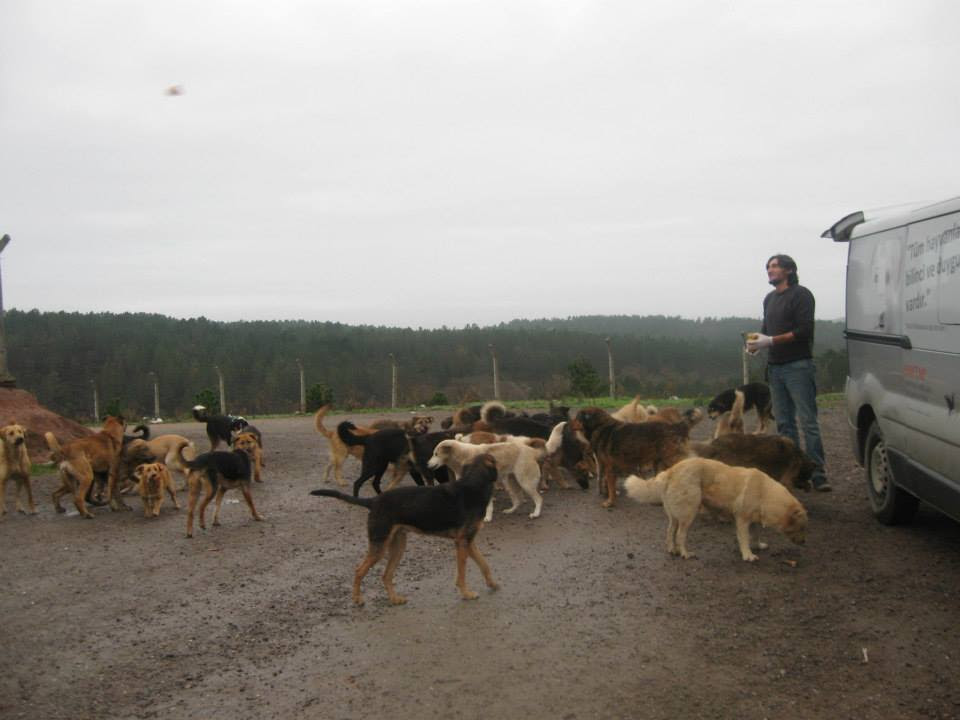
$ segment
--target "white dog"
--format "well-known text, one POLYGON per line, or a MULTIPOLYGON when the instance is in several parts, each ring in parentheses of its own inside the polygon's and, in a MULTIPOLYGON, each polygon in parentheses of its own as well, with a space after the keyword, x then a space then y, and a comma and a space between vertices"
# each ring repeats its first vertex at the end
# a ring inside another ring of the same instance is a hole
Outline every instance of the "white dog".
MULTIPOLYGON (((488 453, 493 456, 496 462, 499 476, 503 481, 513 505, 503 512, 513 513, 523 501, 518 489, 518 485, 532 500, 535 507, 529 518, 536 518, 540 516, 542 507, 542 497, 538 490, 540 479, 540 467, 539 462, 545 453, 545 443, 541 440, 532 440, 525 438, 516 438, 512 441, 477 445, 465 443, 457 440, 445 440, 438 444, 428 464, 432 468, 446 466, 459 478, 465 465, 481 454, 488 453), (533 447, 528 442, 534 443, 533 447)), ((484 521, 489 523, 492 519, 493 501, 491 498, 484 521)))

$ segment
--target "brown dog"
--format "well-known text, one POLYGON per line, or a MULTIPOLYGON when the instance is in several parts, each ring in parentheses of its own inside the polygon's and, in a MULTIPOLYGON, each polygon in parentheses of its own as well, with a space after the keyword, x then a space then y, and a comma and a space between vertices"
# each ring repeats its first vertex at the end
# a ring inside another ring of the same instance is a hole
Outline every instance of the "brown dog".
POLYGON ((251 448, 252 471, 254 482, 262 482, 261 471, 263 465, 262 458, 262 446, 259 438, 256 434, 249 432, 243 431, 234 437, 233 446, 236 450, 238 442, 242 442, 243 446, 251 448))
POLYGON ((689 456, 688 444, 689 426, 685 423, 673 423, 655 422, 631 423, 618 421, 600 407, 589 407, 581 410, 572 423, 573 429, 582 432, 597 460, 600 482, 606 481, 607 497, 602 507, 612 507, 615 503, 617 477, 650 469, 657 473, 689 456))
MULTIPOLYGON (((325 470, 323 481, 328 482, 332 470, 337 485, 343 487, 348 485, 342 476, 342 466, 348 456, 352 456, 358 460, 363 460, 363 445, 349 446, 341 440, 336 432, 326 429, 322 421, 331 407, 326 404, 315 413, 315 429, 325 437, 329 443, 331 459, 325 470)), ((366 427, 354 426, 351 432, 355 435, 371 435, 379 430, 389 428, 398 428, 406 430, 410 435, 419 435, 427 433, 433 421, 432 416, 413 416, 410 420, 403 423, 387 419, 379 420, 366 427)), ((406 467, 401 465, 393 465, 392 479, 388 487, 393 487, 402 479, 406 472, 406 467)))
POLYGON ((816 466, 809 458, 791 439, 777 435, 749 435, 733 433, 719 437, 710 443, 691 443, 691 451, 701 457, 717 460, 730 465, 757 468, 787 486, 805 490, 809 490, 811 486, 811 478, 816 466))
POLYGON ((795 543, 804 544, 808 516, 800 502, 782 485, 757 469, 730 466, 718 461, 701 458, 690 458, 680 462, 649 481, 633 475, 625 482, 627 495, 641 502, 661 502, 668 517, 667 551, 687 559, 693 557, 686 547, 686 535, 701 507, 733 518, 742 559, 750 563, 758 559, 750 545, 763 549, 767 548, 751 531, 758 526, 775 528, 795 543))
POLYGON ((176 489, 168 469, 163 463, 157 463, 141 464, 136 467, 133 473, 144 509, 144 517, 159 516, 162 503, 164 491, 168 492, 176 509, 180 508, 176 495, 176 489))
POLYGON ((0 451, 0 515, 6 514, 5 493, 7 481, 13 479, 16 484, 16 510, 21 513, 36 514, 37 510, 34 502, 30 480, 31 465, 26 446, 26 430, 20 425, 14 423, 0 428, 0 442, 2 442, 2 451, 0 451), (28 511, 23 509, 21 502, 21 495, 24 488, 26 492, 28 511))
POLYGON ((165 434, 146 441, 150 453, 159 461, 164 463, 169 470, 175 470, 183 474, 185 484, 190 470, 180 462, 180 448, 184 447, 183 456, 189 460, 196 459, 196 449, 193 443, 184 436, 173 434, 165 434))
POLYGON ((59 501, 63 495, 72 494, 75 506, 81 516, 88 519, 93 518, 86 505, 86 497, 96 474, 108 474, 108 492, 111 509, 121 509, 116 484, 117 463, 121 449, 125 423, 121 417, 107 416, 101 431, 91 436, 75 439, 62 447, 52 432, 45 433, 45 438, 53 459, 58 465, 59 487, 52 493, 52 500, 57 513, 65 512, 59 501))

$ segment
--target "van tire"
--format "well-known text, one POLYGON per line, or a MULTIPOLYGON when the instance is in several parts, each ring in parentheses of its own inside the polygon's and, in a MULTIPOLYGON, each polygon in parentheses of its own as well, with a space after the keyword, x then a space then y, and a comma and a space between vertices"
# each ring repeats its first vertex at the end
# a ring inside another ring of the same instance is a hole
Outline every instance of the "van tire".
POLYGON ((883 435, 877 422, 873 421, 868 431, 865 446, 865 466, 868 495, 872 510, 876 518, 885 525, 894 525, 908 523, 913 519, 919 504, 918 499, 895 484, 888 462, 883 435))

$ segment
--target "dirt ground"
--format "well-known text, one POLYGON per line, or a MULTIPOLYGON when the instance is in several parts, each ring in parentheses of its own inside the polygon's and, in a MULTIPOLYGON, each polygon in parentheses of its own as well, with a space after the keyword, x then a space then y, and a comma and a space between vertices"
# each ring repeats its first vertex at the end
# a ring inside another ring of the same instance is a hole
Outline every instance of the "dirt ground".
MULTIPOLYGON (((143 519, 138 497, 127 498, 136 511, 116 514, 99 507, 94 521, 52 512, 53 475, 35 479, 40 513, 29 518, 12 512, 0 519, 0 717, 7 718, 454 718, 960 718, 960 615, 960 526, 924 507, 912 527, 886 528, 871 518, 861 471, 853 464, 842 410, 827 410, 822 417, 833 494, 800 494, 811 518, 806 547, 772 534, 757 564, 739 560, 732 525, 700 518, 689 536, 698 558, 686 561, 665 554, 663 508, 637 505, 622 497, 614 510, 603 510, 595 488, 548 491, 541 518, 498 514, 478 538, 501 589, 487 592, 475 566, 468 566, 468 583, 481 594, 477 601, 460 601, 454 586, 454 554, 451 542, 413 535, 395 579, 408 605, 389 606, 376 568, 365 580, 366 607, 354 608, 349 597, 353 569, 364 553, 366 510, 307 493, 321 484, 328 443, 313 430, 312 418, 256 420, 265 437, 267 468, 254 496, 266 522, 257 523, 230 492, 220 527, 185 538, 185 514, 166 501, 160 518, 143 519)), ((181 432, 206 447, 201 424, 154 426, 155 433, 181 432)), ((360 466, 350 460, 345 475, 354 479, 360 466)))

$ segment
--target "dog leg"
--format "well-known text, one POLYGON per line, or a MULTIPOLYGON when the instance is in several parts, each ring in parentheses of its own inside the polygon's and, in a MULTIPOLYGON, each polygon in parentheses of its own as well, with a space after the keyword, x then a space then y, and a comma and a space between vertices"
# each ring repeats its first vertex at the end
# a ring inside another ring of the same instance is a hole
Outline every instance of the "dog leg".
POLYGON ((206 509, 213 498, 215 491, 211 483, 210 485, 205 486, 205 495, 200 505, 199 512, 199 525, 201 529, 206 530, 205 515, 206 509))
MULTIPOLYGON (((0 479, 0 516, 7 514, 5 497, 6 489, 7 479, 0 479)), ((18 510, 19 508, 19 490, 17 496, 18 510)))
POLYGON ((222 503, 226 490, 221 484, 217 490, 216 494, 215 509, 212 525, 216 527, 220 525, 219 519, 222 503))
POLYGON ((540 481, 540 472, 537 466, 536 472, 525 478, 521 487, 531 499, 534 504, 534 510, 529 516, 530 519, 535 519, 539 517, 541 513, 543 503, 543 499, 537 488, 540 481))
POLYGON ((486 512, 484 518, 484 522, 488 523, 492 521, 493 515, 494 503, 492 495, 486 507, 486 512))
POLYGON ((462 535, 459 535, 455 538, 456 548, 457 572, 456 585, 460 591, 462 599, 467 600, 477 599, 479 597, 477 593, 469 590, 466 586, 465 576, 466 560, 469 554, 469 547, 470 541, 462 535))
POLYGON ((668 524, 666 534, 666 549, 668 553, 672 555, 677 554, 676 541, 676 534, 678 523, 676 519, 668 513, 668 524))
MULTIPOLYGON (((252 495, 250 489, 247 485, 243 484, 241 487, 241 491, 255 521, 260 521, 264 520, 263 516, 257 511, 254 505, 252 495)), ((218 504, 218 510, 219 508, 219 502, 218 504)))
POLYGON ((166 488, 169 495, 174 505, 175 509, 180 510, 180 505, 176 495, 176 486, 174 481, 172 475, 171 475, 166 483, 166 488))
POLYGON ((353 588, 353 600, 356 605, 360 606, 364 605, 364 599, 361 592, 361 584, 364 577, 369 571, 383 556, 386 550, 386 544, 381 542, 377 543, 371 541, 369 545, 367 554, 356 569, 355 574, 353 588))
POLYGON ((499 589, 499 585, 493 580, 491 571, 489 566, 472 539, 467 548, 470 556, 480 569, 488 588, 495 591, 499 589))
POLYGON ((51 499, 55 509, 58 514, 63 514, 65 510, 60 503, 60 498, 69 492, 64 476, 64 472, 61 468, 58 473, 61 484, 52 494, 51 499))
POLYGON ((93 481, 93 475, 89 474, 81 479, 74 493, 74 503, 76 508, 80 515, 86 519, 93 519, 94 516, 89 511, 86 506, 85 497, 93 481))
POLYGON ((396 593, 393 581, 394 574, 397 566, 404 553, 406 545, 407 535, 406 531, 401 529, 395 529, 392 539, 387 542, 388 552, 388 557, 386 567, 382 579, 390 601, 394 605, 401 605, 406 603, 406 598, 396 593))
POLYGON ((759 524, 751 524, 750 529, 750 547, 764 550, 768 548, 768 544, 760 540, 759 536, 761 528, 759 524))
POLYGON ((676 548, 680 556, 684 559, 690 559, 695 557, 694 553, 689 552, 686 547, 686 536, 696 514, 695 509, 691 517, 677 518, 676 539, 676 548))
POLYGON ((37 511, 32 491, 32 482, 28 474, 24 479, 24 485, 26 490, 27 502, 28 502, 29 514, 37 514, 37 511))
POLYGON ((616 497, 616 475, 611 468, 604 468, 604 473, 607 489, 607 499, 601 504, 605 508, 611 508, 614 506, 616 497))
POLYGON ((514 474, 511 473, 505 478, 504 485, 511 499, 512 504, 511 507, 502 511, 505 514, 513 513, 522 503, 522 498, 518 489, 518 482, 514 474))
POLYGON ((750 549, 750 521, 741 519, 739 516, 736 520, 736 531, 737 539, 742 558, 745 562, 753 562, 759 559, 750 549))
POLYGON ((190 480, 188 475, 188 490, 189 488, 188 501, 187 528, 187 537, 192 539, 193 533, 193 529, 194 513, 198 498, 199 492, 199 482, 194 479, 190 480))

